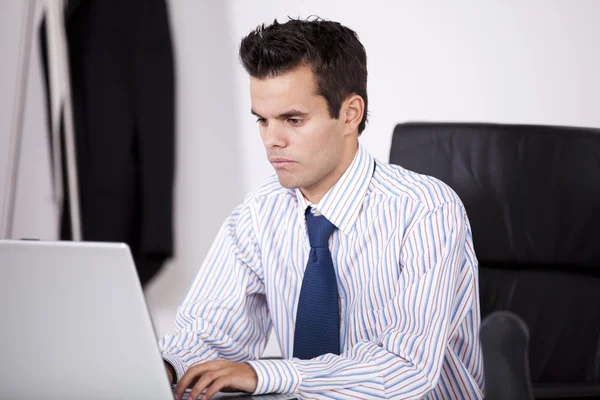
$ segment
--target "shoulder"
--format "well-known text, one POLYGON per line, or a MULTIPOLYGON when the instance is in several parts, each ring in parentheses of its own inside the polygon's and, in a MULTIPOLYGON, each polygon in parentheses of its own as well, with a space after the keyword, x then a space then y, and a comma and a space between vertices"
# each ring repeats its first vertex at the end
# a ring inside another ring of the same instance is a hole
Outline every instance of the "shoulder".
POLYGON ((258 232, 262 221, 271 218, 282 210, 287 209, 286 205, 296 200, 294 191, 285 188, 280 185, 276 175, 273 175, 267 179, 259 186, 247 194, 244 199, 229 215, 225 221, 224 225, 233 233, 237 235, 246 237, 251 232, 258 232))
POLYGON ((430 212, 448 203, 454 203, 462 207, 462 203, 459 197, 452 188, 437 178, 412 171, 397 165, 388 164, 377 161, 376 166, 371 185, 371 190, 382 195, 405 202, 407 201, 419 206, 424 211, 430 212))

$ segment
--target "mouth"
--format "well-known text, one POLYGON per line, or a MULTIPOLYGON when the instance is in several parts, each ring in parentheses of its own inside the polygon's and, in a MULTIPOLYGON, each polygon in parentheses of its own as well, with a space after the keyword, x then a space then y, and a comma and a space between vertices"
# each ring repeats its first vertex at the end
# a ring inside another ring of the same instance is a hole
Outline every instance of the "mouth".
POLYGON ((273 166, 277 169, 279 169, 284 168, 294 163, 294 161, 288 159, 282 158, 273 158, 269 160, 273 166))

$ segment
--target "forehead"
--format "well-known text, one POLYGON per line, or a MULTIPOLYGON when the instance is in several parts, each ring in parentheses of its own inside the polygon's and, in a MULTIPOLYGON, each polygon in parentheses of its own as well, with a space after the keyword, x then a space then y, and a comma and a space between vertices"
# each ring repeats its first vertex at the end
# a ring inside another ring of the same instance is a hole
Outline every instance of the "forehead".
POLYGON ((316 86, 313 72, 309 67, 301 66, 280 75, 261 79, 252 76, 250 82, 250 91, 252 103, 252 109, 256 112, 264 116, 271 113, 285 112, 289 108, 302 109, 307 112, 316 107, 320 106, 324 99, 316 93, 316 86))

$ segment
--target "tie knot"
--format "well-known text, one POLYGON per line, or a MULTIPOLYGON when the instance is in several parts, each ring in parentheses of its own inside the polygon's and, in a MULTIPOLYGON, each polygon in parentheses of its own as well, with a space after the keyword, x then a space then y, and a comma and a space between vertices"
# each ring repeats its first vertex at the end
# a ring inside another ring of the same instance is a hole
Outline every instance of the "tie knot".
POLYGON ((310 244, 311 248, 324 247, 328 247, 328 240, 336 227, 326 218, 322 215, 314 215, 308 207, 306 214, 306 221, 310 244))

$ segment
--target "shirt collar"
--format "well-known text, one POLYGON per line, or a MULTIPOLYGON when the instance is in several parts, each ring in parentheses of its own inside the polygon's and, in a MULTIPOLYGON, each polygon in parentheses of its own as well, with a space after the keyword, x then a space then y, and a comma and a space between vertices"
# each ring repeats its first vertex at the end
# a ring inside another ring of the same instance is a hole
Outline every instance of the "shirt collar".
MULTIPOLYGON (((371 155, 359 144, 357 152, 351 164, 340 178, 315 207, 322 214, 340 230, 347 235, 350 231, 359 214, 363 201, 365 195, 373 173, 375 161, 371 155)), ((306 199, 299 189, 295 189, 299 207, 299 213, 303 221, 306 208, 311 204, 306 199)))

